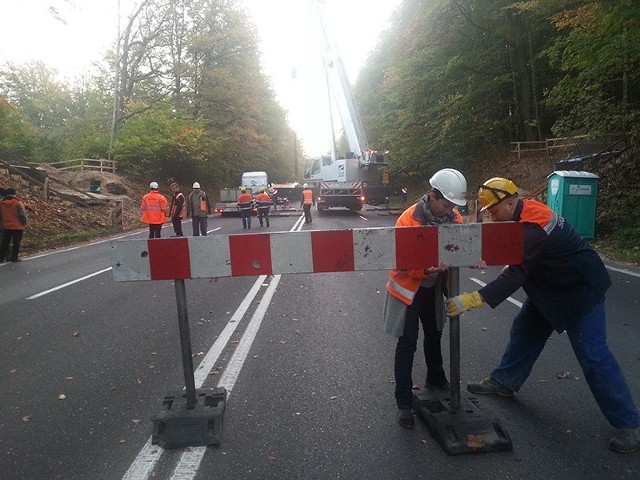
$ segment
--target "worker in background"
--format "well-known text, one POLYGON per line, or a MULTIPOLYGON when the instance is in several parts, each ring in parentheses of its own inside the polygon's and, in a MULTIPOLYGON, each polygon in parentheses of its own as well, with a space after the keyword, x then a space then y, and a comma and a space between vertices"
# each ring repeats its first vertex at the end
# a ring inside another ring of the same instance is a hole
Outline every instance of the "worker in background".
POLYGON ((465 311, 481 307, 485 303, 494 308, 521 287, 528 296, 512 323, 509 342, 500 362, 484 380, 467 384, 467 390, 475 394, 491 394, 510 398, 522 387, 553 331, 566 333, 592 393, 602 412, 611 425, 620 431, 608 443, 610 449, 621 454, 640 451, 640 417, 623 374, 606 341, 605 294, 611 284, 606 268, 599 256, 570 224, 547 206, 537 201, 519 198, 516 185, 509 179, 497 177, 488 180, 481 186, 478 195, 483 211, 488 211, 493 222, 516 221, 524 224, 524 259, 522 264, 506 266, 497 278, 477 291, 456 296, 446 302, 446 315, 456 316, 465 311))
POLYGON ((201 188, 199 182, 194 182, 192 186, 192 191, 189 195, 187 205, 187 214, 192 218, 193 236, 207 236, 208 222, 208 216, 211 212, 210 200, 208 196, 201 188))
POLYGON ((251 218, 253 207, 253 198, 251 194, 247 192, 247 188, 243 187, 241 189, 241 193, 238 197, 237 202, 237 206, 240 211, 242 220, 243 229, 251 229, 251 218))
MULTIPOLYGON (((427 370, 425 389, 432 391, 450 391, 450 386, 443 367, 441 347, 441 337, 445 322, 443 311, 444 293, 446 285, 446 264, 418 270, 392 270, 387 284, 384 311, 385 331, 398 339, 395 351, 395 398, 398 409, 397 420, 403 428, 413 428, 415 424, 412 411, 413 393, 412 366, 419 336, 419 325, 422 324, 424 337, 423 347, 427 370)), ((436 172, 430 179, 431 190, 416 203, 406 209, 397 220, 396 227, 424 226, 434 226, 453 223, 462 223, 462 217, 454 207, 466 205, 467 182, 465 178, 458 170, 447 168, 436 172)))
POLYGON ((20 245, 24 230, 28 220, 23 202, 16 198, 16 190, 13 188, 6 188, 4 197, 0 202, 0 213, 3 228, 0 246, 0 263, 9 258, 8 251, 10 243, 12 245, 10 258, 11 262, 16 262, 20 261, 19 256, 20 245))
POLYGON ((307 182, 303 186, 304 189, 301 201, 301 205, 303 208, 305 219, 305 224, 312 224, 311 209, 312 205, 315 205, 315 200, 314 196, 313 191, 309 188, 307 182))
POLYGON ((266 189, 263 187, 261 187, 257 196, 257 214, 259 222, 261 227, 263 227, 265 222, 267 227, 271 226, 270 225, 269 216, 269 212, 271 204, 271 200, 270 196, 266 193, 266 189))
POLYGON ((150 188, 150 192, 143 196, 141 204, 142 215, 141 220, 149 225, 149 239, 160 238, 162 225, 165 222, 168 215, 168 203, 166 197, 158 192, 159 187, 157 182, 151 182, 149 186, 150 188))
POLYGON ((186 214, 187 209, 184 195, 180 190, 180 185, 174 181, 170 186, 172 194, 172 198, 170 206, 170 217, 173 225, 175 236, 183 237, 182 225, 182 221, 186 214))

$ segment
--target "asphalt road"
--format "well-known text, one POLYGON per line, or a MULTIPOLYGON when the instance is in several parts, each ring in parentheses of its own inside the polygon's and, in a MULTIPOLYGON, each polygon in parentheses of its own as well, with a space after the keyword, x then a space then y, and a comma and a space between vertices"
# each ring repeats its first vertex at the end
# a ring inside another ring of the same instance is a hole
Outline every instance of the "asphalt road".
MULTIPOLYGON (((381 316, 387 272, 333 273, 186 281, 192 346, 197 384, 205 388, 223 385, 229 392, 221 446, 165 450, 150 444, 153 416, 161 411, 163 395, 184 386, 174 282, 115 282, 110 271, 109 243, 105 241, 59 251, 0 266, 0 413, 0 479, 326 479, 463 478, 486 479, 640 479, 640 454, 620 455, 607 451, 606 442, 613 433, 591 396, 565 335, 553 335, 527 383, 514 399, 480 398, 480 406, 488 415, 497 417, 514 442, 512 452, 447 455, 420 420, 415 430, 407 431, 396 425, 393 392, 394 339, 382 332, 381 316)), ((607 302, 609 344, 623 369, 635 398, 640 400, 640 269, 610 264, 613 283, 607 302)), ((511 321, 524 297, 521 290, 495 310, 485 308, 463 315, 460 326, 462 396, 466 382, 485 377, 503 352, 511 321)), ((339 212, 318 216, 314 210, 314 223, 301 228, 325 229, 392 226, 396 218, 383 211, 339 212)), ((460 269, 460 291, 472 290, 496 276, 496 267, 483 271, 460 269)), ((211 217, 209 225, 212 235, 242 233, 240 219, 211 217)), ((270 231, 287 231, 296 227, 300 214, 272 218, 270 231)), ((413 379, 422 384, 425 371, 419 346, 413 379)), ((448 367, 449 339, 444 335, 443 346, 448 367)), ((172 234, 168 225, 162 236, 172 234)))

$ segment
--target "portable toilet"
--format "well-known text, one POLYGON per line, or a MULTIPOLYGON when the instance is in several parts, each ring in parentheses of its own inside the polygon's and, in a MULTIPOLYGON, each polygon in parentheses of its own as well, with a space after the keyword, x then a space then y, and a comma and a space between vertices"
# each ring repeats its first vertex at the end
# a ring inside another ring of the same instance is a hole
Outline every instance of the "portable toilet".
POLYGON ((548 186, 547 205, 555 212, 563 217, 585 238, 590 239, 594 238, 596 213, 596 203, 598 176, 594 173, 579 171, 566 171, 562 170, 554 172, 548 176, 548 186))

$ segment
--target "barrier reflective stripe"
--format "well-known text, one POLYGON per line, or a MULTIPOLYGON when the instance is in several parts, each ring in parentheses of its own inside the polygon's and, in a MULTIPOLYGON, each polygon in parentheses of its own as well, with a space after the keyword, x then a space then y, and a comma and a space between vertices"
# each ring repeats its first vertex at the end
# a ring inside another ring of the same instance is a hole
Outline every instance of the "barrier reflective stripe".
POLYGON ((307 273, 363 271, 398 269, 420 269, 445 263, 452 267, 472 266, 481 258, 489 265, 518 264, 523 258, 523 225, 513 222, 504 223, 454 224, 429 227, 389 227, 343 230, 325 230, 294 232, 280 232, 259 234, 219 235, 142 240, 119 240, 111 242, 113 275, 116 281, 159 280, 307 273))

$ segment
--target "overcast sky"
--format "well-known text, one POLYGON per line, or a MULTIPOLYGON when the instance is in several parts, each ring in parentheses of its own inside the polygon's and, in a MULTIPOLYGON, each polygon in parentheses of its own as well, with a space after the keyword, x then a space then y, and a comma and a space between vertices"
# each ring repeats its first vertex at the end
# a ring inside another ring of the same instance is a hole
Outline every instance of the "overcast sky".
MULTIPOLYGON (((10 61, 21 63, 33 60, 41 60, 58 71, 62 78, 69 78, 91 69, 91 65, 113 44, 117 34, 118 0, 4 0, 2 7, 2 27, 0 31, 0 62, 10 61), (51 7, 57 11, 61 19, 57 19, 51 7)), ((327 115, 319 104, 319 63, 317 39, 310 24, 310 0, 240 0, 246 5, 253 17, 261 37, 262 62, 265 73, 270 76, 281 104, 289 113, 289 120, 309 156, 328 152, 330 138, 327 115), (292 78, 291 71, 295 68, 297 72, 296 79, 292 78)), ((370 50, 374 48, 380 31, 384 30, 392 13, 403 0, 324 0, 326 5, 328 29, 338 47, 352 85, 370 50)), ((136 0, 120 0, 122 19, 126 18, 136 4, 136 0)))

